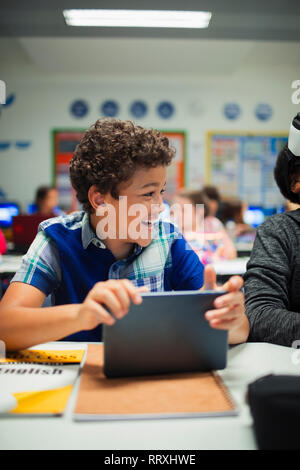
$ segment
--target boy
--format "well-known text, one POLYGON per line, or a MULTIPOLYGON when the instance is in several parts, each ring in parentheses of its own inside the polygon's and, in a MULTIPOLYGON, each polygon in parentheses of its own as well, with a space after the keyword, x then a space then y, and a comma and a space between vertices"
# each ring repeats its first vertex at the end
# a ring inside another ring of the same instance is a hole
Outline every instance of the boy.
MULTIPOLYGON (((147 130, 128 121, 100 119, 85 134, 76 148, 70 167, 71 182, 84 211, 44 221, 34 241, 0 304, 0 337, 6 344, 7 349, 20 349, 39 343, 60 339, 84 341, 101 341, 101 323, 112 324, 127 313, 130 302, 138 303, 142 302, 141 291, 183 290, 200 289, 204 284, 204 288, 216 288, 215 273, 209 268, 203 277, 203 267, 198 258, 178 234, 172 225, 158 221, 160 213, 163 209, 163 195, 166 182, 166 170, 174 155, 167 138, 157 131, 147 130), (45 299, 49 294, 53 295, 53 307, 41 308, 45 299)), ((206 313, 212 327, 229 329, 229 342, 241 342, 246 340, 248 332, 248 322, 244 312, 244 298, 240 290, 243 280, 237 277, 231 279, 225 287, 228 293, 216 300, 217 309, 206 313)))

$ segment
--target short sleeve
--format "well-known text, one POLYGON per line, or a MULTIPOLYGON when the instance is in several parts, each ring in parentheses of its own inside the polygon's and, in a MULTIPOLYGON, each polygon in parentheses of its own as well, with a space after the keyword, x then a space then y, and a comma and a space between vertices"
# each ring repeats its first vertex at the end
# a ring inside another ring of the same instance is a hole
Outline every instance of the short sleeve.
POLYGON ((168 273, 167 286, 167 290, 195 290, 199 289, 203 286, 204 278, 204 267, 199 258, 184 237, 178 237, 173 243, 171 247, 171 256, 172 262, 170 270, 168 273))
POLYGON ((31 245, 27 253, 23 256, 21 266, 12 279, 11 282, 21 282, 32 285, 42 291, 47 296, 55 290, 60 282, 61 278, 61 271, 58 251, 55 242, 43 231, 39 231, 31 245))

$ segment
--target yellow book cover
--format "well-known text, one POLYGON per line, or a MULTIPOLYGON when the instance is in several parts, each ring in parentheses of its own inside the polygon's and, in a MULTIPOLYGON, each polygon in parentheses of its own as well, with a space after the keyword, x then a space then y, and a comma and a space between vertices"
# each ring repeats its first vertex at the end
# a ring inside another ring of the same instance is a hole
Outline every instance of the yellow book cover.
POLYGON ((79 371, 81 362, 84 359, 85 349, 49 349, 35 348, 16 352, 14 353, 7 353, 5 358, 0 359, 0 413, 7 413, 15 415, 59 415, 63 414, 79 371))
POLYGON ((83 358, 84 354, 84 350, 52 350, 27 349, 14 352, 7 352, 5 358, 0 359, 0 363, 3 362, 7 363, 10 362, 31 362, 36 363, 59 364, 57 363, 66 364, 80 364, 83 358))

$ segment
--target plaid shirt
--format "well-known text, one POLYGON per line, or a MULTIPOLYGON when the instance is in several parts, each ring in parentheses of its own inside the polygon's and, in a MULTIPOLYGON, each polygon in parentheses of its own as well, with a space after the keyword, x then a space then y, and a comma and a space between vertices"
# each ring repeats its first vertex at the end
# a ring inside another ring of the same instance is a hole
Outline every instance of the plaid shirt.
MULTIPOLYGON (((152 291, 159 291, 175 289, 180 290, 196 289, 201 287, 203 282, 203 267, 198 258, 179 233, 175 230, 170 230, 170 223, 160 222, 157 227, 158 232, 146 249, 136 245, 132 254, 127 259, 117 260, 108 267, 108 277, 100 280, 128 278, 137 286, 147 286, 152 291), (166 287, 166 273, 174 275, 172 285, 166 287), (172 249, 176 241, 180 242, 176 250, 172 249), (176 272, 176 277, 172 271, 176 272)), ((90 225, 88 215, 84 212, 77 212, 50 219, 40 224, 38 234, 23 259, 20 268, 13 278, 11 282, 22 282, 30 284, 38 288, 47 295, 55 291, 62 279, 61 266, 59 252, 55 241, 44 231, 53 224, 63 224, 69 231, 81 229, 81 240, 84 251, 92 242, 99 250, 99 255, 101 259, 101 250, 108 250, 104 243, 97 236, 90 225)))

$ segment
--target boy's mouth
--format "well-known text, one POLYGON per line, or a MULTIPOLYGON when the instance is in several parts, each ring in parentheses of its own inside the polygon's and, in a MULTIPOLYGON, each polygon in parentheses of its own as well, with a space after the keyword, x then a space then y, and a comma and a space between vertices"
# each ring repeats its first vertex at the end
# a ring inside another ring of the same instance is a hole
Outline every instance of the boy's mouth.
POLYGON ((158 219, 151 221, 149 220, 145 220, 141 222, 142 224, 148 228, 148 230, 152 230, 157 223, 158 223, 158 219))

